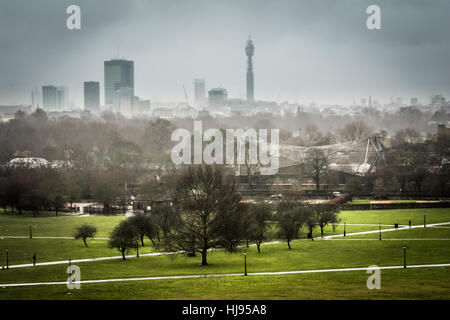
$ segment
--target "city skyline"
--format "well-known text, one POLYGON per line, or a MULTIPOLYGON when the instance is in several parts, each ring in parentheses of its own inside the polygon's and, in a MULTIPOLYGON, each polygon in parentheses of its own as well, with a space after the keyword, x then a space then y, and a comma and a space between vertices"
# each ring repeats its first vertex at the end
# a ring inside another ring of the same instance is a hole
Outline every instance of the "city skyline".
POLYGON ((177 6, 172 7, 160 1, 111 1, 93 6, 86 1, 79 1, 83 16, 81 30, 72 31, 65 28, 65 4, 39 0, 21 7, 21 0, 13 3, 1 3, 1 12, 7 13, 1 23, 0 39, 5 48, 0 57, 0 66, 3 71, 0 80, 0 104, 31 104, 31 89, 48 84, 60 84, 69 87, 70 99, 80 109, 83 105, 83 82, 89 80, 101 81, 101 93, 104 89, 102 61, 114 58, 115 52, 119 51, 117 58, 125 57, 135 62, 136 95, 154 101, 185 101, 183 85, 194 102, 194 85, 191 79, 202 78, 208 82, 207 90, 218 87, 226 88, 231 98, 246 99, 246 59, 241 50, 249 33, 258 45, 258 54, 254 57, 258 70, 255 80, 258 100, 348 105, 372 94, 379 101, 389 101, 391 97, 403 96, 405 101, 415 97, 426 103, 434 93, 450 96, 450 72, 446 54, 450 49, 447 20, 443 8, 450 7, 449 3, 438 1, 440 5, 424 5, 417 1, 389 3, 381 0, 382 18, 382 30, 372 31, 365 27, 367 1, 350 5, 348 1, 340 0, 334 4, 280 1, 275 4, 249 0, 244 3, 192 1, 188 4, 176 1, 177 6), (7 16, 22 17, 21 26, 7 16), (226 26, 225 21, 234 21, 233 26, 226 26))

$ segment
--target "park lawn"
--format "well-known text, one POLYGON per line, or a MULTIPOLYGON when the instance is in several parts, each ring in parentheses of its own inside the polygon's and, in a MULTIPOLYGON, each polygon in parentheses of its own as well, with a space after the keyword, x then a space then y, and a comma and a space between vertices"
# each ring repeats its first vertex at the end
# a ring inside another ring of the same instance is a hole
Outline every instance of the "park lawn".
MULTIPOLYGON (((97 237, 107 237, 111 230, 126 217, 122 216, 90 216, 82 217, 76 216, 42 217, 35 218, 15 215, 11 216, 0 215, 0 254, 4 252, 7 247, 10 251, 10 264, 31 263, 33 254, 37 252, 38 262, 88 258, 108 256, 115 256, 120 254, 117 250, 107 248, 107 241, 98 239, 88 239, 89 248, 85 248, 81 240, 65 239, 14 239, 1 237, 7 235, 28 237, 30 223, 32 227, 33 237, 46 236, 58 236, 71 237, 75 228, 83 223, 93 223, 98 229, 97 237)), ((406 224, 410 216, 423 216, 422 210, 413 209, 411 210, 383 210, 361 211, 344 211, 340 213, 341 224, 335 226, 334 231, 331 225, 325 226, 324 235, 343 234, 344 230, 343 220, 347 220, 346 230, 347 234, 365 231, 378 230, 378 226, 355 226, 351 223, 370 223, 375 224, 379 222, 386 224, 399 221, 406 224)), ((450 221, 450 209, 428 209, 427 223, 450 221)), ((308 231, 304 226, 300 231, 300 239, 306 239, 308 231)), ((272 239, 276 239, 276 230, 272 223, 269 229, 272 239)), ((358 237, 370 239, 377 238, 377 234, 359 235, 358 237)), ((397 237, 396 232, 383 233, 383 238, 397 237)), ((320 228, 316 227, 313 232, 314 238, 320 238, 320 228)), ((146 245, 140 252, 153 252, 151 246, 146 245)), ((441 231, 435 231, 436 235, 446 235, 446 228, 441 231)), ((392 228, 383 225, 381 229, 392 228)), ((408 237, 417 237, 412 234, 408 237)), ((145 243, 150 244, 147 238, 145 243)))
POLYGON ((285 299, 432 299, 450 299, 450 268, 436 268, 385 270, 381 270, 381 289, 368 290, 366 283, 369 274, 363 271, 327 273, 266 276, 243 276, 212 278, 166 280, 154 280, 131 282, 123 282, 92 284, 82 284, 80 290, 70 290, 64 285, 6 288, 0 287, 0 299, 64 299, 68 300, 89 299, 192 299, 196 300, 211 299, 225 300, 232 299, 285 299))
MULTIPOLYGON (((108 240, 94 239, 87 239, 88 247, 85 246, 82 240, 68 239, 22 239, 0 238, 0 257, 1 255, 0 266, 5 264, 3 256, 6 248, 9 250, 9 265, 32 263, 32 258, 35 252, 37 256, 37 262, 59 261, 60 260, 92 258, 100 257, 117 256, 122 254, 115 248, 108 248, 108 240)), ((147 237, 144 241, 145 246, 143 248, 139 241, 139 253, 147 253, 154 252, 154 249, 147 237)), ((137 250, 130 250, 133 255, 137 250)))
POLYGON ((370 203, 371 200, 367 199, 354 199, 351 201, 347 203, 352 204, 366 204, 370 203))
MULTIPOLYGON (((87 239, 88 247, 86 248, 81 240, 69 239, 41 239, 37 238, 29 239, 5 238, 0 237, 0 258, 7 247, 9 250, 9 265, 17 264, 32 263, 32 256, 36 253, 39 262, 59 261, 60 260, 92 258, 100 257, 117 256, 121 254, 117 249, 108 248, 108 240, 104 239, 87 239)), ((378 227, 364 226, 346 226, 347 233, 374 230, 378 230, 378 227)), ((145 238, 143 248, 139 242, 139 253, 145 253, 155 252, 155 251, 149 239, 145 238)), ((344 227, 337 225, 334 233, 331 226, 326 226, 324 235, 339 234, 343 233, 344 227)), ((300 235, 300 239, 306 239, 307 228, 302 228, 300 235)), ((320 239, 320 228, 314 229, 314 238, 320 239)), ((134 254, 137 250, 130 250, 130 254, 134 254)), ((0 265, 5 264, 1 259, 0 265)), ((274 241, 283 241, 278 239, 274 239, 274 241)))
MULTIPOLYGON (((384 200, 379 200, 361 199, 354 199, 348 203, 351 204, 370 204, 372 200, 373 201, 382 201, 384 200)), ((387 200, 385 201, 389 201, 392 203, 415 203, 418 201, 422 201, 420 200, 408 200, 404 199, 406 200, 387 200)))
POLYGON ((339 215, 342 224, 346 219, 347 223, 370 224, 389 224, 394 225, 394 223, 398 223, 401 225, 408 225, 410 218, 413 225, 423 225, 424 219, 424 212, 426 212, 426 223, 428 224, 444 222, 450 222, 450 208, 434 208, 430 209, 426 209, 399 209, 381 210, 341 211, 339 215))
MULTIPOLYGON (((303 239, 292 242, 293 249, 289 250, 286 243, 263 244, 259 255, 253 245, 247 250, 248 272, 259 272, 328 269, 334 268, 403 265, 403 242, 407 247, 407 264, 450 263, 450 247, 446 241, 433 240, 421 241, 341 241, 337 240, 315 241, 303 239)), ((30 297, 34 294, 39 298, 61 298, 61 292, 70 297, 87 298, 151 298, 235 298, 223 292, 235 280, 237 299, 266 298, 314 298, 361 298, 353 282, 348 284, 348 296, 343 292, 320 295, 320 290, 315 294, 293 293, 289 286, 289 276, 263 277, 267 282, 255 278, 250 280, 253 286, 260 285, 260 280, 269 286, 268 291, 256 290, 254 295, 238 277, 233 278, 155 281, 149 281, 129 283, 87 284, 94 291, 87 291, 86 295, 79 293, 68 295, 65 286, 49 286, 43 296, 39 297, 42 287, 0 288, 0 299, 30 297), (179 288, 184 284, 213 284, 217 287, 212 292, 179 288), (118 295, 109 293, 106 288, 118 288, 118 295), (161 293, 151 288, 166 287, 161 293)), ((134 258, 79 263, 83 280, 174 275, 230 273, 243 273, 243 247, 237 253, 231 254, 221 250, 211 251, 208 255, 208 266, 200 267, 200 255, 191 258, 181 254, 134 258)), ((4 265, 4 250, 7 246, 10 251, 10 264, 31 263, 31 255, 37 250, 38 262, 121 255, 116 249, 108 249, 106 240, 88 239, 89 248, 85 248, 81 240, 65 239, 0 239, 0 265, 4 265)), ((28 235, 21 231, 33 220, 33 236, 70 236, 74 227, 86 220, 98 226, 100 233, 98 237, 107 235, 124 217, 105 216, 77 217, 69 216, 32 218, 0 215, 0 235, 5 235, 4 230, 10 231, 10 235, 28 235)), ((347 223, 406 224, 409 219, 423 219, 423 209, 396 210, 345 211, 340 214, 341 222, 346 219, 347 223)), ((4 270, 0 270, 0 283, 15 283, 45 281, 67 281, 66 265, 51 265, 4 270)), ((448 268, 444 268, 443 276, 441 272, 429 280, 434 284, 418 288, 406 283, 405 295, 411 298, 440 298, 432 292, 440 292, 449 285, 448 268)), ((421 233, 434 238, 437 234, 448 233, 448 229, 426 228, 382 233, 383 238, 391 236, 397 238, 400 233, 410 233, 411 238, 416 238, 421 233)), ((450 222, 450 209, 427 209, 427 223, 450 222)), ((371 230, 378 230, 378 226, 358 226, 346 225, 347 233, 371 230)), ((317 277, 317 281, 338 276, 325 274, 313 275, 295 275, 303 280, 317 277)), ((332 226, 326 226, 325 235, 343 233, 343 225, 338 225, 333 233, 332 226)), ((388 293, 400 298, 405 297, 398 289, 388 293)), ((141 252, 150 252, 154 249, 147 244, 141 252)), ((413 281, 419 281, 425 277, 417 270, 418 276, 413 281)), ((332 280, 325 287, 325 291, 333 288, 332 280)), ((321 233, 317 227, 314 232, 316 239, 321 233)), ((305 237, 306 229, 301 229, 301 238, 305 237)), ((368 238, 377 238, 378 234, 368 234, 368 238)), ((309 286, 301 284, 302 292, 309 286)), ((129 254, 135 254, 135 250, 130 250, 129 254)), ((385 273, 397 272, 390 270, 385 273)))
MULTIPOLYGON (((344 224, 336 225, 333 232, 333 225, 327 225, 324 229, 324 237, 332 235, 336 235, 343 234, 345 230, 347 234, 351 233, 369 231, 375 231, 379 230, 379 226, 375 225, 371 226, 347 225, 346 224, 345 229, 344 224)), ((299 239, 306 239, 308 231, 307 227, 303 226, 300 230, 299 239)), ((321 232, 319 227, 316 227, 313 231, 313 238, 321 238, 321 232)), ((382 226, 381 229, 389 229, 393 227, 387 226, 382 226)))
MULTIPOLYGON (((448 239, 450 240, 450 224, 449 227, 445 228, 430 227, 426 228, 404 229, 400 229, 395 231, 382 233, 382 239, 427 239, 431 238, 448 239)), ((375 233, 373 234, 365 234, 350 236, 347 238, 370 239, 379 239, 379 233, 375 233)), ((448 244, 446 245, 450 245, 450 241, 448 242, 444 242, 443 245, 448 244)))
MULTIPOLYGON (((0 236, 29 236, 29 226, 32 225, 32 232, 33 236, 72 236, 74 228, 84 223, 90 223, 96 226, 98 230, 96 237, 107 237, 115 226, 126 217, 122 216, 70 216, 48 217, 28 217, 16 215, 8 215, 0 214, 0 236)), ((423 224, 423 213, 427 211, 427 223, 450 222, 450 208, 436 208, 434 209, 405 209, 383 210, 343 211, 339 214, 341 224, 345 221, 349 224, 355 223, 360 224, 391 224, 398 223, 406 226, 411 218, 413 225, 423 224)), ((368 226, 353 226, 347 225, 347 232, 353 232, 374 230, 378 227, 368 226)), ((326 235, 343 233, 343 226, 338 224, 334 233, 331 226, 327 226, 326 235)), ((316 227, 314 235, 320 234, 320 229, 316 227)))
MULTIPOLYGON (((402 242, 394 241, 313 241, 299 240, 292 243, 293 250, 288 250, 286 243, 266 244, 261 247, 262 252, 258 254, 254 246, 248 247, 247 260, 248 272, 263 272, 324 269, 355 267, 367 267, 371 265, 384 266, 403 265, 403 243, 407 244, 407 258, 408 264, 450 263, 450 247, 441 241, 434 240, 426 241, 406 241, 402 242)), ((242 273, 244 268, 242 248, 238 253, 231 254, 219 249, 208 253, 208 266, 200 266, 201 257, 188 257, 182 254, 132 258, 123 261, 119 259, 102 261, 77 263, 81 270, 83 280, 132 277, 227 273, 242 273)), ((50 265, 4 270, 0 270, 0 283, 14 283, 44 281, 65 281, 67 277, 66 273, 67 265, 50 265)))
POLYGON ((69 237, 73 235, 74 229, 84 223, 92 224, 97 227, 98 231, 95 237, 107 237, 114 227, 127 217, 123 216, 76 216, 40 217, 31 217, 15 215, 6 215, 2 214, 0 217, 0 236, 4 236, 8 235, 15 236, 29 236, 29 227, 32 226, 32 236, 52 236, 69 237))

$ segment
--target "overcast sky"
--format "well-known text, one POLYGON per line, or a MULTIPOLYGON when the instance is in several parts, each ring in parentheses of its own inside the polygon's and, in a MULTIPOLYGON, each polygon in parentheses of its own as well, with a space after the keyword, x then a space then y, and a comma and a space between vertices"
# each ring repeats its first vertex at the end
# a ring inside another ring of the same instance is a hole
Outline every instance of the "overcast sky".
POLYGON ((262 100, 349 104, 371 94, 376 99, 384 102, 400 95, 406 102, 411 97, 419 97, 422 102, 427 102, 431 94, 442 93, 450 100, 450 0, 370 0, 313 0, 92 0, 0 0, 0 104, 31 103, 31 89, 47 84, 69 86, 69 100, 82 107, 83 81, 93 80, 101 82, 101 96, 103 102, 103 61, 119 56, 135 61, 135 94, 151 101, 184 101, 183 84, 193 101, 193 78, 205 78, 207 89, 220 86, 228 89, 230 98, 246 98, 246 59, 243 47, 250 33, 254 42, 255 98, 262 100), (382 30, 369 31, 366 26, 366 9, 369 4, 378 4, 381 8, 382 30), (66 9, 71 3, 81 6, 81 30, 67 30, 66 25, 66 9))

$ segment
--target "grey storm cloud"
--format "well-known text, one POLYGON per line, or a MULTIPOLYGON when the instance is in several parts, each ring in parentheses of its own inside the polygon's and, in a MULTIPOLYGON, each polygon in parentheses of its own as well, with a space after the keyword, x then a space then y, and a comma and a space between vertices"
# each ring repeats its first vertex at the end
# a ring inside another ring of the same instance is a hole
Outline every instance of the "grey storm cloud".
POLYGON ((130 0, 0 0, 0 103, 30 103, 30 91, 45 84, 65 85, 69 87, 69 99, 81 107, 83 81, 96 80, 103 84, 103 61, 118 56, 135 61, 135 93, 141 97, 157 101, 181 101, 184 97, 182 86, 185 85, 192 96, 192 79, 201 77, 206 79, 207 88, 221 86, 228 89, 230 97, 245 98, 245 41, 250 33, 255 44, 255 94, 257 99, 285 101, 336 103, 348 103, 370 94, 382 100, 393 96, 418 97, 426 101, 432 93, 442 93, 450 97, 450 66, 448 55, 450 51, 450 1, 446 0, 373 0, 369 1, 341 0, 296 1, 292 0, 130 0), (366 7, 374 3, 381 7, 382 30, 371 31, 366 28, 366 7), (82 30, 66 30, 66 7, 75 3, 81 7, 82 30))

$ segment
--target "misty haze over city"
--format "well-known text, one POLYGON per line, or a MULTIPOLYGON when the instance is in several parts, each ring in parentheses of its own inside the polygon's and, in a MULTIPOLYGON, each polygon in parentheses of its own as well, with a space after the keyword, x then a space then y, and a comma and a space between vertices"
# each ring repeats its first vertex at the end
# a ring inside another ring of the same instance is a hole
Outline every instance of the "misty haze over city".
POLYGON ((136 95, 152 102, 185 101, 183 84, 190 100, 194 97, 193 78, 205 78, 206 90, 222 86, 227 89, 229 98, 246 98, 246 59, 244 47, 250 33, 255 46, 254 63, 255 99, 268 101, 348 105, 370 96, 381 103, 389 103, 392 98, 403 97, 404 103, 414 96, 420 103, 429 104, 433 94, 450 95, 450 65, 447 60, 450 49, 449 19, 450 1, 376 1, 381 8, 382 30, 368 30, 366 26, 366 8, 372 1, 264 1, 260 0, 240 1, 116 1, 77 1, 21 0, 7 1, 0 2, 0 104, 31 104, 31 90, 48 84, 66 86, 69 93, 68 98, 75 108, 83 109, 83 81, 100 81, 101 105, 104 101, 103 62, 118 57, 134 61, 134 88, 136 95), (81 30, 67 30, 66 25, 66 7, 74 3, 81 7, 81 30))
POLYGON ((27 300, 73 300, 62 307, 85 318, 93 309, 104 319, 107 311, 129 318, 140 312, 150 317, 161 313, 168 319, 232 318, 283 319, 282 312, 303 316, 309 312, 334 320, 337 314, 364 318, 368 310, 385 310, 384 305, 367 305, 361 314, 350 305, 353 300, 414 300, 414 303, 388 304, 406 320, 405 312, 449 310, 450 292, 450 0, 0 0, 0 310, 17 312, 30 311, 30 318, 55 313, 56 305, 26 305, 27 300), (115 302, 92 309, 92 300, 153 300, 159 301, 133 306, 115 302), (308 306, 308 300, 347 300, 341 309, 336 303, 308 306), (436 304, 421 304, 420 300, 447 300, 436 304), (81 306, 82 301, 89 301, 90 310, 81 306))

